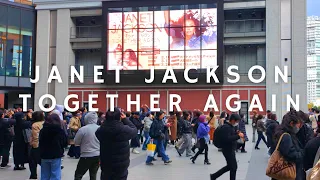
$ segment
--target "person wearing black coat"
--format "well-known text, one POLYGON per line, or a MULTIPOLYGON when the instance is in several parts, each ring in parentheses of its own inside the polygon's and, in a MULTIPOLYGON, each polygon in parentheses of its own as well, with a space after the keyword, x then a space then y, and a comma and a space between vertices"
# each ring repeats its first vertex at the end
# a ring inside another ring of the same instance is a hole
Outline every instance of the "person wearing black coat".
POLYGON ((273 137, 274 137, 275 129, 279 126, 279 122, 277 120, 276 114, 272 114, 270 118, 272 119, 267 120, 268 122, 268 124, 266 124, 267 131, 266 129, 267 141, 268 145, 270 148, 268 152, 269 155, 271 155, 274 151, 276 147, 276 143, 273 137))
POLYGON ((237 143, 236 141, 241 138, 244 138, 244 134, 235 130, 235 127, 237 127, 241 118, 238 114, 231 114, 230 119, 229 117, 229 122, 227 122, 221 127, 220 131, 220 136, 223 137, 224 141, 223 140, 221 145, 222 149, 222 152, 226 160, 227 164, 227 165, 215 173, 210 175, 211 180, 215 180, 225 173, 229 171, 230 171, 230 180, 236 180, 237 164, 237 162, 235 152, 237 147, 237 143))
POLYGON ((290 162, 295 163, 296 167, 296 180, 302 180, 306 177, 305 176, 303 165, 303 162, 304 152, 301 144, 296 136, 297 132, 298 133, 301 126, 301 119, 298 113, 294 110, 292 110, 283 116, 283 119, 281 125, 277 127, 275 134, 275 137, 278 143, 279 140, 282 134, 284 134, 282 139, 279 145, 279 149, 280 153, 286 161, 290 162), (283 133, 288 133, 286 134, 283 133))
MULTIPOLYGON (((304 168, 305 170, 309 170, 309 169, 313 168, 313 166, 315 158, 317 152, 320 147, 320 134, 318 134, 318 136, 310 140, 306 145, 304 151, 305 151, 304 162, 304 168)), ((318 133, 320 133, 320 129, 318 129, 318 133)))
POLYGON ((106 119, 100 128, 96 131, 96 135, 100 142, 100 156, 101 176, 101 180, 126 180, 128 175, 128 168, 130 164, 130 149, 129 140, 137 136, 137 130, 134 124, 116 107, 112 113, 109 109, 106 115, 106 119))
POLYGON ((132 138, 130 144, 132 149, 132 153, 137 154, 139 154, 139 151, 137 151, 137 148, 141 147, 140 146, 140 137, 142 130, 142 129, 144 126, 139 118, 140 114, 139 112, 133 112, 133 114, 129 119, 135 126, 137 128, 138 132, 136 136, 137 137, 132 138))
MULTIPOLYGON (((164 113, 163 111, 158 111, 160 112, 156 112, 156 115, 150 128, 150 132, 149 133, 150 136, 153 140, 153 142, 156 146, 155 154, 157 151, 162 158, 165 164, 169 164, 172 162, 166 154, 164 146, 165 132, 168 128, 167 127, 171 125, 169 124, 165 124, 163 123, 164 113)), ((154 160, 154 157, 148 156, 146 161, 146 165, 153 165, 152 161, 154 160)))
POLYGON ((61 126, 61 122, 60 117, 56 114, 52 114, 48 116, 43 125, 43 127, 40 131, 39 136, 39 145, 41 161, 41 179, 49 179, 56 180, 61 179, 61 166, 62 158, 64 154, 64 149, 67 145, 67 137, 64 131, 61 126))
POLYGON ((11 166, 8 166, 9 160, 10 150, 14 134, 12 126, 14 123, 15 122, 11 119, 4 119, 4 113, 2 112, 0 112, 0 156, 2 156, 2 161, 0 167, 1 168, 6 168, 11 166))
POLYGON ((302 119, 302 125, 299 130, 299 131, 296 135, 301 144, 302 148, 304 148, 309 140, 311 140, 314 136, 314 132, 310 124, 306 123, 309 121, 309 116, 303 112, 301 111, 298 112, 300 118, 302 119))
POLYGON ((29 121, 24 120, 24 113, 20 112, 16 112, 18 113, 15 113, 14 118, 16 121, 15 125, 14 126, 14 133, 15 135, 13 141, 13 151, 14 163, 15 165, 14 170, 22 170, 26 169, 24 166, 24 164, 28 162, 28 154, 29 142, 26 142, 26 138, 24 134, 24 130, 25 132, 27 128, 31 130, 31 122, 29 121))

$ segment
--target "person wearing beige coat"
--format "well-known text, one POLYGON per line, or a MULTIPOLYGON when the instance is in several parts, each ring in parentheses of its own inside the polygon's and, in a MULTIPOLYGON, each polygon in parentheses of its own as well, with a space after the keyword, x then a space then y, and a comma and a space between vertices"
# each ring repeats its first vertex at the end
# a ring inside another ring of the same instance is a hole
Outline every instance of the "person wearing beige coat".
POLYGON ((77 160, 80 156, 80 148, 79 146, 75 146, 74 139, 75 136, 77 132, 81 127, 81 123, 80 118, 81 120, 80 113, 76 112, 74 112, 72 113, 73 117, 70 120, 68 127, 69 143, 71 145, 69 149, 68 154, 71 157, 75 157, 77 160))
POLYGON ((41 111, 37 111, 32 114, 33 121, 31 135, 30 146, 31 146, 29 158, 29 167, 31 174, 29 179, 37 179, 37 167, 38 163, 40 166, 41 162, 40 152, 39 145, 39 135, 40 131, 43 127, 44 119, 44 113, 41 111))

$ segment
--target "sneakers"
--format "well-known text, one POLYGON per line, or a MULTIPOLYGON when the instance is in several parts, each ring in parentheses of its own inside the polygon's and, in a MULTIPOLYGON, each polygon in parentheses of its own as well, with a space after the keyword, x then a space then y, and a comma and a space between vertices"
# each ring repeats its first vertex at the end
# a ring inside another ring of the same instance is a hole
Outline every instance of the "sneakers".
POLYGON ((5 165, 7 166, 0 166, 0 169, 6 169, 12 167, 9 165, 5 165))
POLYGON ((151 162, 147 163, 145 164, 149 166, 155 165, 151 162))
POLYGON ((164 164, 167 165, 173 162, 170 160, 166 161, 165 160, 164 164))
POLYGON ((132 150, 133 155, 134 154, 139 154, 141 152, 137 151, 134 147, 132 150))

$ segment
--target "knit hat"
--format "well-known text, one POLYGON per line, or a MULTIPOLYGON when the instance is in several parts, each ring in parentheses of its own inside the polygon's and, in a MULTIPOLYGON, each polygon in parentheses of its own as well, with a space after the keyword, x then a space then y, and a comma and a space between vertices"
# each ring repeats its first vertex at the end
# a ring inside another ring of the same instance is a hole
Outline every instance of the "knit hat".
POLYGON ((206 119, 206 116, 205 115, 201 115, 199 118, 199 122, 204 123, 206 119))

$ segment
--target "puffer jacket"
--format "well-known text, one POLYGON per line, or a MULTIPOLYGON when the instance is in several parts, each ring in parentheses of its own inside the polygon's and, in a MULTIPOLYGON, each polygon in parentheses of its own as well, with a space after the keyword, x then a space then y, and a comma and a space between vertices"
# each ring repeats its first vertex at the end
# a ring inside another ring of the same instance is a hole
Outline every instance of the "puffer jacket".
POLYGON ((159 140, 161 139, 161 140, 165 138, 165 134, 167 130, 167 128, 165 128, 165 126, 162 120, 160 120, 156 118, 155 119, 152 124, 150 130, 149 134, 151 138, 159 140))
POLYGON ((96 131, 96 135, 100 143, 100 150, 101 170, 105 172, 121 172, 125 170, 129 167, 130 163, 130 149, 129 140, 137 136, 137 130, 134 124, 127 118, 120 120, 106 120, 100 128, 96 131))

